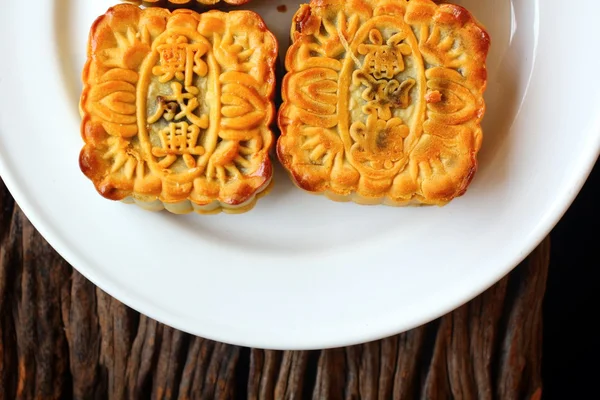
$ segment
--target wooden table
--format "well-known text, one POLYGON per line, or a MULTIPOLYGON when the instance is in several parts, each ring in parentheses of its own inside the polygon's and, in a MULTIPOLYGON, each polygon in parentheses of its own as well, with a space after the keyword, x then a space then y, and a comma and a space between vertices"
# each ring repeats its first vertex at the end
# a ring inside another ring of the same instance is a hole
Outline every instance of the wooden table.
POLYGON ((267 351, 227 345, 184 334, 137 313, 101 291, 70 267, 45 241, 24 216, 0 180, 0 399, 139 399, 224 399, 237 398, 260 399, 410 399, 414 398, 433 399, 537 399, 541 398, 542 310, 549 260, 549 239, 545 240, 528 259, 507 277, 476 299, 441 319, 409 332, 380 341, 352 347, 322 351, 267 351))

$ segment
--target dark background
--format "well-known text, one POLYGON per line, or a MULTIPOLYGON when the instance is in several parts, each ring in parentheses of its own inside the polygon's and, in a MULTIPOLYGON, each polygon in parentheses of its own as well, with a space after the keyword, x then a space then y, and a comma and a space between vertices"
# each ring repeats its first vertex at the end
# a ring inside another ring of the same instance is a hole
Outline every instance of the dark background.
POLYGON ((600 162, 598 162, 579 196, 564 217, 551 234, 551 260, 547 292, 544 305, 544 349, 543 358, 544 399, 583 399, 600 398, 597 387, 600 380, 600 331, 597 320, 600 316, 600 236, 597 232, 600 228, 600 162))

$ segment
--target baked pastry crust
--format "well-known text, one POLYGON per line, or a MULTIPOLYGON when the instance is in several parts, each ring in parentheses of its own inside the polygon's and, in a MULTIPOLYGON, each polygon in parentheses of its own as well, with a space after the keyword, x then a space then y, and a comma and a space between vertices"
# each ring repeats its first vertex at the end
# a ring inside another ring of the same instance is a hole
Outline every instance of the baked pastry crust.
POLYGON ((80 154, 80 167, 102 196, 114 200, 134 201, 143 207, 154 210, 165 208, 175 213, 186 213, 194 210, 201 213, 229 212, 234 213, 246 211, 254 206, 258 194, 264 193, 271 183, 273 170, 269 155, 274 139, 270 126, 275 114, 273 102, 275 83, 274 67, 278 51, 276 39, 258 15, 250 11, 210 12, 200 14, 187 10, 168 11, 162 8, 141 9, 131 4, 121 4, 110 9, 94 23, 89 37, 88 60, 83 72, 84 87, 81 98, 82 134, 85 144, 80 154))
POLYGON ((477 155, 482 143, 481 121, 485 111, 484 94, 487 76, 485 63, 490 44, 489 35, 463 7, 447 4, 437 5, 430 0, 312 0, 310 5, 303 5, 295 15, 291 32, 292 44, 285 59, 287 72, 282 85, 283 104, 279 114, 279 125, 282 132, 277 148, 279 158, 298 186, 310 192, 324 194, 334 200, 353 201, 362 204, 385 204, 397 206, 422 204, 443 205, 464 194, 477 169, 477 155))
POLYGON ((124 0, 131 2, 140 4, 141 3, 151 6, 156 6, 163 7, 167 6, 182 7, 194 6, 196 5, 204 7, 209 6, 214 6, 222 4, 233 5, 242 5, 247 3, 251 0, 124 0))

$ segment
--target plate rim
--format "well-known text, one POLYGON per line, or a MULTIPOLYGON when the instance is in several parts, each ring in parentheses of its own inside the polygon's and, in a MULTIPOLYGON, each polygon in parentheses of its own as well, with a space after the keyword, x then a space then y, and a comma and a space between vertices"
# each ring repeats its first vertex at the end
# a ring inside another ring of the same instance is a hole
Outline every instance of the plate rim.
POLYGON ((396 328, 381 330, 377 333, 350 336, 326 341, 320 340, 316 343, 310 340, 290 346, 271 345, 258 338, 242 340, 229 340, 216 337, 209 333, 188 329, 182 325, 178 318, 170 318, 167 313, 162 313, 157 309, 153 309, 142 300, 130 295, 116 285, 112 286, 108 281, 102 281, 84 260, 80 260, 75 251, 71 250, 66 241, 60 238, 60 234, 53 232, 53 228, 46 225, 40 214, 18 187, 0 152, 0 175, 6 187, 23 213, 33 226, 55 251, 75 270, 103 291, 118 301, 135 311, 168 326, 189 334, 232 345, 273 350, 314 350, 335 348, 355 345, 370 342, 403 333, 428 323, 449 313, 472 300, 489 289, 518 266, 539 246, 568 210, 587 181, 600 154, 600 130, 598 130, 598 145, 596 150, 590 152, 589 160, 578 179, 563 197, 564 202, 555 201, 556 213, 546 212, 555 215, 545 224, 540 224, 535 235, 535 239, 516 256, 513 263, 504 269, 498 269, 496 274, 486 283, 453 301, 447 301, 436 310, 430 310, 409 322, 393 324, 396 328), (364 338, 357 341, 353 336, 364 338))

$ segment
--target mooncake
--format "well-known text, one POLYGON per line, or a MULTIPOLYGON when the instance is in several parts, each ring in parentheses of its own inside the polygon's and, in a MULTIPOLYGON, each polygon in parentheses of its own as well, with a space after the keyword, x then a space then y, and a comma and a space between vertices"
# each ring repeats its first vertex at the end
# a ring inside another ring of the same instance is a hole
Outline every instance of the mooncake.
POLYGON ((274 143, 271 127, 275 113, 273 102, 275 83, 274 67, 278 51, 276 39, 258 15, 249 11, 212 11, 202 14, 187 10, 168 11, 162 8, 141 9, 131 4, 121 4, 110 9, 93 24, 89 38, 88 59, 83 72, 84 87, 80 103, 84 146, 80 154, 80 168, 104 198, 136 203, 149 210, 166 210, 176 213, 217 213, 221 211, 236 213, 248 211, 271 185, 273 170, 269 155, 274 143))
POLYGON ((486 60, 491 41, 485 30, 468 11, 458 5, 444 4, 438 5, 429 0, 314 0, 308 5, 303 5, 295 15, 291 31, 292 44, 286 56, 287 73, 282 84, 283 103, 278 120, 282 134, 277 143, 278 157, 297 185, 308 192, 325 195, 336 201, 353 201, 360 204, 415 205, 444 205, 465 193, 477 169, 477 156, 482 143, 481 123, 485 110, 484 93, 487 81, 486 60))
POLYGON ((171 7, 196 7, 194 6, 203 7, 214 6, 223 4, 232 5, 240 5, 248 3, 251 0, 125 0, 131 2, 140 4, 141 3, 148 6, 171 7))

